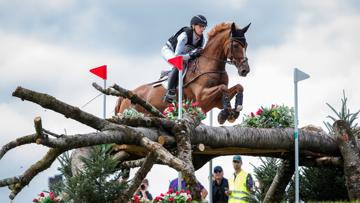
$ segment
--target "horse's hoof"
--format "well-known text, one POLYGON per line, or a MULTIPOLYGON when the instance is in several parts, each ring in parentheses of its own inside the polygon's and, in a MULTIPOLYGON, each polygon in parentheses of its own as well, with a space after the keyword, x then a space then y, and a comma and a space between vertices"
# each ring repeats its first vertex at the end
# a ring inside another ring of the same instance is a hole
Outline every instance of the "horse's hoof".
POLYGON ((230 113, 230 115, 229 115, 227 120, 231 123, 235 122, 235 121, 239 116, 240 113, 235 109, 233 109, 230 113))
POLYGON ((231 116, 227 119, 229 123, 231 123, 235 122, 236 118, 235 118, 231 116))
POLYGON ((228 119, 229 113, 227 111, 223 110, 218 114, 218 123, 221 124, 226 123, 224 122, 228 119))

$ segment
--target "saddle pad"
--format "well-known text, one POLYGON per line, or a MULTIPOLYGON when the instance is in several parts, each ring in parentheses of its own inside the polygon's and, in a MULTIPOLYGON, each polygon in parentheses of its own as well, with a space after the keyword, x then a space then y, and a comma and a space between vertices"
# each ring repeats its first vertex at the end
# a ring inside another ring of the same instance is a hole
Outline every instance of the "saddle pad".
MULTIPOLYGON (((166 76, 161 77, 159 80, 152 83, 152 87, 157 87, 161 85, 166 89, 167 89, 167 85, 168 75, 164 75, 166 76)), ((185 68, 184 72, 183 70, 182 78, 184 81, 184 78, 188 69, 189 68, 185 68)))

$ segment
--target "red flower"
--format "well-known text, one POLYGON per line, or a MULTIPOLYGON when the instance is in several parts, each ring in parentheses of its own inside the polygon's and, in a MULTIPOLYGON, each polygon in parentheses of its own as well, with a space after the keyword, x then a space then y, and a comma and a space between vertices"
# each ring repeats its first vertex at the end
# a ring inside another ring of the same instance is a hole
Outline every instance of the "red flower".
POLYGON ((162 197, 166 196, 162 193, 159 195, 162 197))
POLYGON ((193 201, 192 200, 192 198, 190 197, 186 200, 189 202, 193 201))
POLYGON ((49 195, 51 200, 54 200, 55 197, 53 192, 50 192, 49 195))
POLYGON ((196 101, 192 103, 192 107, 196 107, 199 106, 199 103, 196 101))
POLYGON ((174 107, 174 104, 173 103, 169 103, 168 106, 169 107, 174 107))
POLYGON ((174 107, 170 107, 169 106, 168 111, 172 113, 173 111, 174 113, 174 107))
POLYGON ((181 193, 178 191, 176 191, 176 195, 179 195, 181 193))
POLYGON ((39 195, 40 197, 44 197, 45 196, 43 192, 42 191, 39 195))
POLYGON ((182 193, 185 193, 185 190, 183 189, 182 188, 180 192, 182 193))
POLYGON ((170 194, 174 192, 173 188, 169 188, 168 192, 166 193, 169 194, 170 194))
POLYGON ((255 115, 252 111, 250 115, 251 117, 255 117, 255 115))
POLYGON ((135 194, 133 197, 135 201, 135 202, 139 202, 140 198, 135 194))
POLYGON ((260 108, 259 108, 256 113, 256 115, 261 115, 263 112, 264 111, 260 108))
POLYGON ((155 198, 155 201, 161 201, 162 199, 162 197, 158 196, 155 198))
POLYGON ((174 202, 174 198, 172 197, 170 197, 169 200, 170 202, 174 202))
POLYGON ((191 194, 190 190, 187 190, 186 192, 187 194, 191 194))
POLYGON ((34 197, 33 202, 38 202, 38 200, 39 199, 35 198, 34 197))

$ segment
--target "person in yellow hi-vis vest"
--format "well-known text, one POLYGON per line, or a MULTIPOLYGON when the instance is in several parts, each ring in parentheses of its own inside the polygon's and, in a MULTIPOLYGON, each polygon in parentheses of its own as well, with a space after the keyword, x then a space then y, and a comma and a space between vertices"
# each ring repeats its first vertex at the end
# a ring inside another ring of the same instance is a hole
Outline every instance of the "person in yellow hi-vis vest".
POLYGON ((228 203, 246 203, 248 202, 248 198, 253 192, 253 184, 254 186, 253 180, 250 174, 246 172, 241 168, 242 164, 242 159, 240 155, 235 155, 233 158, 233 165, 235 172, 228 180, 229 184, 229 189, 227 192, 229 196, 229 198, 228 203))

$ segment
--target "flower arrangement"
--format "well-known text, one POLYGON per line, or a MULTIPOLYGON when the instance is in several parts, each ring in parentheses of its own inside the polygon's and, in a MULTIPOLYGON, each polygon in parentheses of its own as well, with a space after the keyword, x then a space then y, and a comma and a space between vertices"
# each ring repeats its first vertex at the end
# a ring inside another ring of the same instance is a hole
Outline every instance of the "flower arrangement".
POLYGON ((58 197, 55 197, 54 193, 53 192, 49 192, 48 195, 45 195, 44 192, 41 192, 38 196, 38 197, 33 199, 33 202, 42 203, 63 203, 65 202, 58 197))
POLYGON ((130 203, 146 203, 149 201, 147 201, 143 198, 142 198, 136 194, 135 193, 131 199, 130 198, 130 203))
MULTIPOLYGON (((190 115, 195 117, 198 122, 205 119, 206 117, 206 113, 202 111, 201 107, 199 107, 199 103, 198 102, 194 102, 191 100, 184 100, 182 106, 183 106, 182 111, 183 115, 185 113, 191 114, 190 115)), ((173 101, 175 102, 170 103, 167 108, 163 111, 163 115, 168 118, 172 120, 176 120, 178 116, 179 110, 177 101, 173 101)))
POLYGON ((158 203, 181 203, 192 202, 192 198, 189 190, 185 191, 186 190, 176 191, 176 192, 171 189, 169 189, 169 191, 165 194, 161 193, 160 196, 156 196, 153 202, 158 203))
POLYGON ((282 128, 293 127, 294 125, 294 109, 283 105, 281 106, 272 104, 271 107, 260 107, 255 113, 251 112, 249 115, 245 115, 241 124, 241 126, 247 127, 268 128, 282 128))

